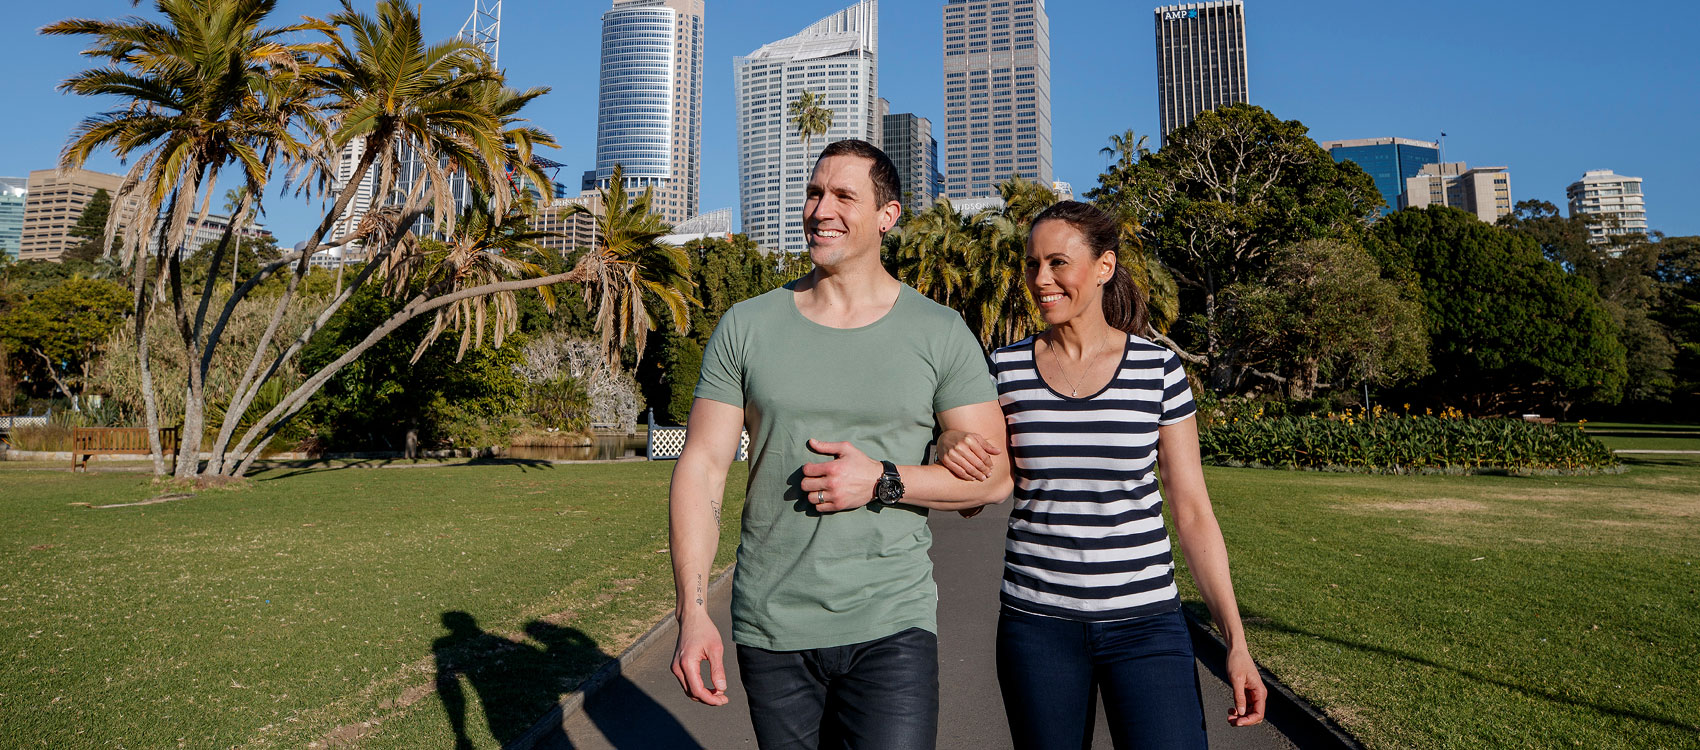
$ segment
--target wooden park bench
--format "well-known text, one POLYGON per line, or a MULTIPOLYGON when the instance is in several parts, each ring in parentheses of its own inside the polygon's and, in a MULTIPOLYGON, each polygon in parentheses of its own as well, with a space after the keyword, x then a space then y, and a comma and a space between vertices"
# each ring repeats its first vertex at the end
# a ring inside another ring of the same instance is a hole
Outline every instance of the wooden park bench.
MULTIPOLYGON (((72 467, 75 472, 80 466, 86 473, 88 460, 95 455, 147 455, 151 453, 146 428, 73 428, 72 443, 72 467)), ((179 428, 168 427, 158 430, 162 453, 175 454, 177 448, 179 428)))

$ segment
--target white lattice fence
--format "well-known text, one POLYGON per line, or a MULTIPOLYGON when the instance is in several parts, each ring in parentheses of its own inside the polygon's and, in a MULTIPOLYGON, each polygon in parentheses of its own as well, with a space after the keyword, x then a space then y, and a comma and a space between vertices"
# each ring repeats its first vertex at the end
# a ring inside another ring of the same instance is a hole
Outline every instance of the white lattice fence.
MULTIPOLYGON (((654 425, 652 416, 649 429, 647 455, 650 460, 672 460, 680 457, 685 443, 687 431, 685 427, 654 425)), ((746 430, 741 436, 735 460, 748 461, 749 436, 746 430)))

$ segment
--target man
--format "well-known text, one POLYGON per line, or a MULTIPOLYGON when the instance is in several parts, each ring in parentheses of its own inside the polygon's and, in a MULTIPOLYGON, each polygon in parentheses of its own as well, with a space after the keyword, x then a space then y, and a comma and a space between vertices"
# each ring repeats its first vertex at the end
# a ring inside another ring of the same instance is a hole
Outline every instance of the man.
POLYGON ((1002 501, 1011 491, 1007 461, 999 460, 990 475, 976 483, 958 480, 942 467, 921 465, 936 427, 1003 436, 1003 419, 981 350, 959 315, 893 279, 880 263, 881 238, 900 217, 898 174, 886 154, 862 140, 833 142, 821 154, 808 185, 803 220, 814 271, 788 286, 735 305, 721 320, 706 349, 685 447, 673 474, 670 505, 680 633, 672 670, 690 697, 713 707, 727 703, 721 636, 706 611, 706 581, 716 550, 726 472, 746 426, 751 437, 749 477, 733 593, 733 636, 758 742, 764 748, 932 748, 936 740, 938 707, 936 614, 937 594, 931 575, 926 509, 965 510, 1002 501))

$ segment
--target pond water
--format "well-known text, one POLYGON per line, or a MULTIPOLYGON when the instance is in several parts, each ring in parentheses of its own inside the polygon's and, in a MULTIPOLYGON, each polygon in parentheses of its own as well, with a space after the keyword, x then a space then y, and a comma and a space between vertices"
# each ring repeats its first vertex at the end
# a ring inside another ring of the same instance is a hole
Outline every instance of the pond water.
POLYGON ((593 445, 570 447, 544 446, 510 446, 504 453, 504 457, 520 459, 555 460, 609 460, 644 456, 648 439, 643 435, 595 435, 593 445))

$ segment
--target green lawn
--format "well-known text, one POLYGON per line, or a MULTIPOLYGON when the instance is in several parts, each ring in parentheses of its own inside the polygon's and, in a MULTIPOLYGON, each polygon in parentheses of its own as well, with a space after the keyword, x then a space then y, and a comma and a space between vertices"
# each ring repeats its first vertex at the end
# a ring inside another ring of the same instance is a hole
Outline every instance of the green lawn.
MULTIPOLYGON (((478 748, 512 739, 606 656, 617 653, 672 606, 663 500, 670 463, 556 466, 510 463, 415 469, 274 470, 246 489, 210 492, 163 504, 96 510, 76 505, 140 501, 156 494, 139 474, 13 469, 0 474, 0 720, 8 747, 304 747, 312 743, 382 748, 448 747, 459 730, 478 748)), ((1700 559, 1700 457, 1631 456, 1626 474, 1563 478, 1378 476, 1228 469, 1206 470, 1230 548, 1256 657, 1374 748, 1700 747, 1700 689, 1693 678, 1700 633, 1695 563, 1700 559)), ((734 523, 728 523, 720 562, 730 559, 734 523)), ((728 486, 742 487, 741 463, 728 486)))
POLYGON ((1389 477, 1232 469, 1208 470, 1212 495, 1230 547, 1238 593, 1255 658, 1373 748, 1700 747, 1699 614, 1700 550, 1700 456, 1625 456, 1629 471, 1614 475, 1556 478, 1418 476, 1389 477))
MULTIPOLYGON (((135 473, 0 472, 0 602, 0 719, 8 747, 297 747, 358 739, 361 747, 448 747, 454 734, 435 686, 465 697, 466 735, 479 747, 493 747, 519 733, 609 654, 616 654, 672 607, 664 493, 672 463, 557 466, 516 464, 430 468, 272 471, 242 490, 209 492, 163 504, 96 510, 72 504, 138 501, 157 494, 135 473), (486 716, 484 700, 504 709, 486 716)), ((728 514, 739 513, 744 469, 739 463, 729 481, 728 514)), ((733 536, 728 533, 719 564, 730 562, 733 536)))

